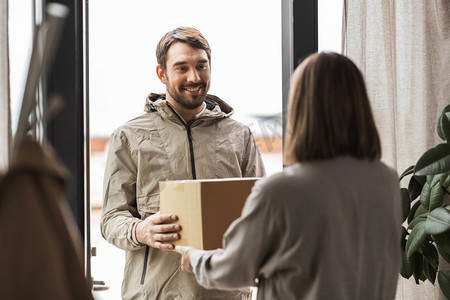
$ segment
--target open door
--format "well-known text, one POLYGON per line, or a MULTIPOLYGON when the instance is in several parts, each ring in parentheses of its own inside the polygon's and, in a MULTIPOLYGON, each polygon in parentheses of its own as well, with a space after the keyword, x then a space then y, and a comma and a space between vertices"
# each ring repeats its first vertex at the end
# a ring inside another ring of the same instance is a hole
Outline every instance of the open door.
POLYGON ((156 76, 156 45, 163 34, 179 26, 188 26, 197 28, 204 34, 212 49, 212 79, 209 93, 219 96, 235 109, 234 118, 249 126, 257 139, 268 173, 272 173, 282 169, 281 141, 282 127, 282 38, 281 3, 276 1, 242 0, 213 1, 207 0, 185 1, 134 1, 129 3, 114 1, 98 0, 89 2, 89 89, 91 154, 90 158, 91 246, 96 249, 96 256, 92 258, 92 274, 94 278, 103 280, 110 289, 94 293, 101 299, 120 299, 120 291, 124 266, 124 251, 109 244, 101 237, 99 226, 102 202, 103 176, 109 137, 113 130, 127 121, 142 114, 147 95, 151 92, 165 92, 165 87, 156 76))

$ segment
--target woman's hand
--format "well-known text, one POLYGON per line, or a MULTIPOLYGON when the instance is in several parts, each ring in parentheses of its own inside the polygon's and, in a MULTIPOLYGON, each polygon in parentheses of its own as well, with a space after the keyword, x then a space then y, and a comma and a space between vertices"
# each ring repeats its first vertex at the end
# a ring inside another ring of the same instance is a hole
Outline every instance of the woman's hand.
POLYGON ((195 249, 195 248, 187 246, 176 246, 175 249, 175 251, 181 254, 181 269, 184 271, 191 272, 192 274, 193 270, 193 269, 190 262, 190 252, 195 249))

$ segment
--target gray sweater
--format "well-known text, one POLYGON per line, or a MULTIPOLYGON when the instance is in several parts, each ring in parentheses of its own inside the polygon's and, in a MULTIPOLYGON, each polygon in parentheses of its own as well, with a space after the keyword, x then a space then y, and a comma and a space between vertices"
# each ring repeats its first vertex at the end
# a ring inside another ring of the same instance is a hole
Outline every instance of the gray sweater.
POLYGON ((241 217, 232 224, 225 234, 223 249, 208 251, 195 250, 190 256, 196 277, 200 284, 209 288, 233 289, 257 284, 258 288, 258 299, 394 299, 401 260, 400 246, 401 222, 401 204, 397 172, 378 161, 370 162, 348 157, 309 162, 287 167, 284 171, 257 182, 245 205, 241 217))

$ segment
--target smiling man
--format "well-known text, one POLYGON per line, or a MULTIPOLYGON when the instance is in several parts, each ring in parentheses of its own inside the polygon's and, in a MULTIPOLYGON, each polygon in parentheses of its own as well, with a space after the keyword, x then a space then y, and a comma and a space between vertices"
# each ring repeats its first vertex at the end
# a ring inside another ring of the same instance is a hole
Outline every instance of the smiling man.
POLYGON ((174 215, 159 214, 159 182, 167 180, 201 179, 239 177, 263 177, 265 173, 261 157, 249 128, 230 118, 234 110, 218 97, 209 94, 211 67, 211 51, 207 41, 197 29, 185 27, 180 27, 165 34, 157 45, 156 54, 158 64, 156 68, 157 77, 166 85, 166 94, 152 93, 147 97, 144 114, 128 122, 114 131, 111 136, 105 173, 103 208, 101 222, 102 235, 109 242, 126 251, 126 259, 122 292, 122 299, 251 299, 250 289, 231 291, 208 290, 199 286, 192 274, 179 270, 179 253, 163 250, 174 250, 173 241, 179 239, 179 226, 171 223, 178 218, 174 215))
POLYGON ((204 102, 210 83, 210 65, 209 58, 206 51, 201 49, 196 49, 185 43, 181 42, 175 42, 169 49, 167 53, 167 61, 157 66, 157 74, 161 81, 166 85, 167 93, 167 100, 180 115, 188 122, 192 120, 195 115, 200 112, 205 104, 204 102))

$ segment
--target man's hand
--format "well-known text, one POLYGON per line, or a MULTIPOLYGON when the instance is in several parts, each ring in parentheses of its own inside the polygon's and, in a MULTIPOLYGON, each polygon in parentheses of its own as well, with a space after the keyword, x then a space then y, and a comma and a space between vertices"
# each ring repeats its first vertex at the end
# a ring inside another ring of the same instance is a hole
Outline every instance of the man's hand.
POLYGON ((193 272, 193 269, 190 262, 190 252, 195 249, 193 247, 185 246, 176 246, 174 250, 181 254, 181 269, 184 271, 193 272))
POLYGON ((178 233, 181 229, 180 224, 170 224, 178 219, 176 215, 166 214, 161 214, 158 212, 137 223, 135 230, 136 237, 137 241, 141 243, 158 249, 167 250, 171 250, 175 248, 171 242, 180 239, 180 234, 178 233))

